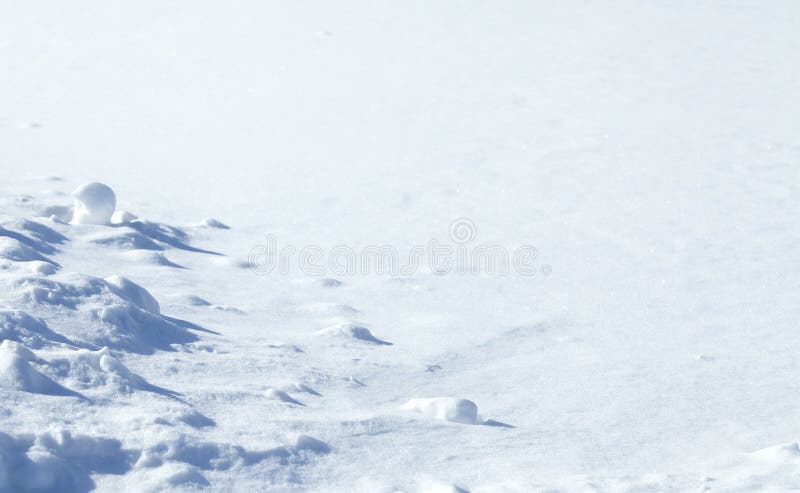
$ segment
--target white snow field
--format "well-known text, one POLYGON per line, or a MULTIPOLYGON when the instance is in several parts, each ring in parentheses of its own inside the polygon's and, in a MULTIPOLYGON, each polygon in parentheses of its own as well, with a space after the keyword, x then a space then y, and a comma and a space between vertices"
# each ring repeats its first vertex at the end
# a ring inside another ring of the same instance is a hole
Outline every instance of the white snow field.
POLYGON ((0 492, 172 491, 463 492, 800 491, 800 2, 789 0, 552 1, 83 1, 8 0, 0 9, 0 492), (433 241, 452 252, 518 255, 512 263, 434 264, 426 256, 416 265, 336 263, 332 252, 400 253, 400 259, 433 241), (269 262, 276 251, 293 252, 280 266, 269 262))

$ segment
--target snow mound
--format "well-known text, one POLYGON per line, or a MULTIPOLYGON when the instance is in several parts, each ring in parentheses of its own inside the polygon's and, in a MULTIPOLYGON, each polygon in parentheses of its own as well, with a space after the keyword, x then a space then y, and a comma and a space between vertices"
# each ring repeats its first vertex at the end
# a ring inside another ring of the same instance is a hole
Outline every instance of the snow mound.
POLYGON ((171 320, 130 305, 116 305, 91 310, 102 326, 102 330, 89 334, 89 341, 96 345, 104 345, 112 348, 123 349, 143 354, 151 354, 155 349, 172 350, 170 344, 184 344, 197 341, 199 338, 171 320))
POLYGON ((165 250, 162 246, 146 236, 133 230, 116 231, 103 231, 87 237, 88 241, 95 244, 112 247, 124 250, 151 250, 158 251, 165 250))
POLYGON ((106 185, 101 183, 93 182, 82 185, 72 192, 75 202, 71 224, 86 224, 105 225, 109 224, 116 206, 116 197, 112 189, 106 185))
POLYGON ((9 300, 28 307, 33 310, 42 310, 49 304, 48 314, 54 309, 67 311, 60 321, 59 332, 73 340, 86 342, 96 347, 106 346, 112 349, 121 349, 148 355, 157 349, 172 350, 171 344, 183 344, 197 341, 199 337, 187 331, 191 324, 151 311, 159 306, 147 292, 132 283, 128 284, 122 282, 110 283, 106 280, 90 276, 72 273, 46 277, 28 276, 15 279, 11 286, 9 300))
POLYGON ((307 451, 318 454, 326 454, 330 452, 330 446, 324 442, 315 438, 305 435, 299 435, 294 446, 295 451, 307 451))
POLYGON ((175 426, 181 423, 196 429, 216 426, 216 422, 212 419, 193 409, 188 411, 183 409, 171 409, 159 415, 154 421, 157 424, 169 426, 175 426))
POLYGON ((208 301, 198 296, 194 295, 187 295, 185 298, 186 303, 192 306, 211 306, 212 304, 208 301))
POLYGON ((732 463, 713 471, 712 478, 706 478, 706 485, 699 491, 797 491, 800 486, 800 477, 798 473, 800 465, 800 445, 796 442, 790 442, 761 449, 744 456, 732 463))
POLYGON ((447 484, 428 480, 421 483, 418 490, 421 493, 470 493, 469 490, 461 486, 454 484, 447 484))
POLYGON ((34 261, 24 262, 21 263, 23 268, 27 269, 29 273, 45 276, 54 274, 58 271, 58 267, 54 264, 42 261, 38 261, 34 261))
POLYGON ((143 491, 157 491, 170 490, 174 488, 192 490, 207 487, 210 483, 195 467, 180 463, 169 462, 163 465, 154 470, 152 469, 143 469, 137 476, 136 484, 143 488, 143 491))
POLYGON ((124 450, 118 440, 81 435, 74 435, 64 430, 37 436, 31 435, 13 436, 0 431, 0 492, 48 492, 75 493, 93 490, 96 485, 90 476, 94 473, 119 475, 129 471, 134 453, 124 450))
POLYGON ((478 424, 478 408, 476 404, 470 400, 447 397, 438 397, 436 398, 415 398, 408 401, 403 407, 404 409, 416 412, 435 419, 466 424, 478 424))
POLYGON ((157 301, 146 289, 124 277, 117 275, 113 275, 105 278, 105 279, 112 291, 120 297, 130 302, 143 309, 155 314, 160 314, 160 307, 157 301))
POLYGON ((205 227, 213 228, 218 229, 230 229, 229 226, 216 219, 212 218, 207 218, 202 221, 201 225, 205 227))
POLYGON ((265 391, 265 396, 269 399, 279 401, 285 403, 293 404, 301 406, 305 406, 306 405, 290 396, 287 392, 274 388, 270 388, 265 391))
POLYGON ((24 311, 15 309, 0 309, 0 339, 10 340, 22 343, 31 348, 38 349, 47 345, 58 344, 72 344, 69 340, 48 328, 46 324, 41 320, 33 317, 24 311))
POLYGON ((184 269, 185 267, 169 260, 163 253, 156 251, 145 249, 135 249, 119 253, 119 255, 123 258, 137 265, 145 264, 184 269))
POLYGON ((342 282, 336 279, 330 278, 325 278, 318 281, 320 286, 326 288, 335 288, 340 287, 344 284, 342 282))
POLYGON ((181 413, 177 418, 177 420, 186 424, 194 428, 214 427, 217 423, 212 419, 204 415, 197 411, 193 410, 192 411, 181 413))
POLYGON ((46 257, 32 247, 14 238, 7 236, 0 236, 0 258, 7 259, 16 262, 25 262, 36 261, 43 262, 58 266, 58 264, 46 257))
POLYGON ((66 396, 83 397, 78 394, 62 386, 31 367, 30 363, 39 360, 29 350, 11 345, 2 345, 0 349, 0 388, 17 391, 56 396, 66 396))
POLYGON ((359 310, 349 305, 329 302, 318 302, 302 305, 298 307, 298 312, 305 314, 330 317, 341 316, 351 316, 359 314, 359 310))
POLYGON ((174 248, 197 253, 203 253, 215 255, 222 255, 217 252, 206 250, 189 245, 189 236, 186 232, 179 228, 160 223, 137 219, 126 224, 126 227, 131 228, 146 237, 152 240, 174 248))
POLYGON ((298 392, 310 394, 316 396, 321 396, 321 394, 312 388, 304 384, 300 383, 292 383, 281 387, 281 390, 288 392, 292 391, 293 392, 298 392))
POLYGON ((49 227, 37 222, 25 219, 9 216, 0 219, 0 236, 4 236, 13 238, 44 254, 53 254, 59 250, 52 244, 61 244, 67 241, 66 237, 49 227))
POLYGON ((14 354, 29 362, 45 362, 41 358, 37 357, 31 350, 22 344, 11 340, 4 340, 0 345, 0 351, 3 351, 14 354))
POLYGON ((392 343, 376 338, 369 329, 363 326, 348 322, 333 325, 315 332, 316 335, 344 337, 378 345, 392 345, 392 343))
POLYGON ((123 393, 129 394, 137 390, 150 392, 170 397, 177 397, 177 393, 151 384, 140 376, 134 373, 113 356, 106 347, 96 351, 86 350, 71 351, 52 357, 43 370, 48 375, 67 384, 71 387, 83 390, 94 390, 105 389, 112 395, 123 393))
POLYGON ((192 442, 186 436, 181 434, 177 437, 161 441, 143 451, 136 464, 136 468, 149 468, 158 467, 170 461, 189 464, 202 470, 213 470, 218 471, 255 464, 269 458, 273 458, 283 461, 289 459, 294 451, 294 447, 279 446, 274 448, 262 451, 247 451, 242 447, 226 443, 206 442, 192 442))

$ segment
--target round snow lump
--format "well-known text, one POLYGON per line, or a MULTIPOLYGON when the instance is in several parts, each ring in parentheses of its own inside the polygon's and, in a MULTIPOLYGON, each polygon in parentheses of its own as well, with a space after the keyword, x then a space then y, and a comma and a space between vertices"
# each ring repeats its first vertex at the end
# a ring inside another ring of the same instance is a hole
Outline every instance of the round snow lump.
POLYGON ((473 401, 448 397, 438 397, 436 398, 415 398, 408 401, 402 408, 417 412, 426 416, 436 419, 466 424, 478 424, 478 410, 477 406, 473 401))
POLYGON ((75 205, 72 220, 72 224, 84 224, 107 225, 110 221, 116 207, 116 198, 112 189, 108 186, 102 183, 92 182, 80 186, 70 194, 75 198, 75 205))

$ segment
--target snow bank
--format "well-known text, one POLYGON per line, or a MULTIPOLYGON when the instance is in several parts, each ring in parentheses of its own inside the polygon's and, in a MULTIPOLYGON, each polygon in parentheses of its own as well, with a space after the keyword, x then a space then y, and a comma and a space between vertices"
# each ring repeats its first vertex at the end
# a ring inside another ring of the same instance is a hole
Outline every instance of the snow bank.
POLYGON ((109 224, 116 207, 116 198, 112 189, 106 185, 101 183, 94 182, 82 185, 72 192, 75 202, 71 224, 86 224, 105 225, 109 224))
POLYGON ((470 400, 447 397, 438 397, 436 398, 415 398, 408 401, 403 407, 404 409, 416 412, 435 419, 466 424, 478 424, 478 408, 476 404, 470 400))

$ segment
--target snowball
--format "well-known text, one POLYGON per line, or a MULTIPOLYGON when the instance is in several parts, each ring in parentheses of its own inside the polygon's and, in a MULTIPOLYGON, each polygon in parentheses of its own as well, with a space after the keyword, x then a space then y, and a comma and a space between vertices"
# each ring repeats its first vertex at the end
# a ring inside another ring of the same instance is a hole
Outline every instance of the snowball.
POLYGON ((437 398, 418 398, 409 400, 402 408, 417 412, 432 418, 442 420, 466 424, 478 424, 478 409, 476 404, 470 400, 447 397, 439 397, 437 398))
POLYGON ((72 194, 75 199, 75 205, 71 224, 91 224, 108 225, 116 207, 116 199, 113 190, 109 187, 101 183, 93 182, 78 187, 72 194))

